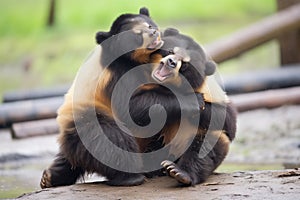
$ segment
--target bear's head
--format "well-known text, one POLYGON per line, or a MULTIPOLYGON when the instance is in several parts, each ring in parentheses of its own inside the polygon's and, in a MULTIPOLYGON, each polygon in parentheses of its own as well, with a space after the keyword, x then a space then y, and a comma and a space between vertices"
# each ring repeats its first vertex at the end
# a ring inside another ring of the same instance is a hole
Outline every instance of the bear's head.
POLYGON ((215 71, 216 65, 213 61, 208 58, 201 46, 196 43, 193 39, 185 35, 180 34, 178 30, 171 28, 164 30, 163 38, 164 44, 161 49, 153 53, 154 64, 152 72, 152 77, 159 83, 163 85, 166 84, 172 84, 181 87, 183 82, 182 80, 183 76, 189 83, 193 89, 197 89, 204 83, 206 76, 212 75, 215 71))
POLYGON ((149 62, 149 57, 152 52, 158 49, 163 45, 163 41, 161 39, 161 33, 158 28, 156 24, 150 19, 149 12, 147 8, 141 8, 138 14, 124 14, 118 17, 113 23, 109 31, 107 32, 101 31, 96 34, 96 39, 97 43, 103 47, 103 56, 104 64, 108 64, 104 61, 111 62, 116 58, 121 56, 126 59, 130 59, 140 64, 149 62))

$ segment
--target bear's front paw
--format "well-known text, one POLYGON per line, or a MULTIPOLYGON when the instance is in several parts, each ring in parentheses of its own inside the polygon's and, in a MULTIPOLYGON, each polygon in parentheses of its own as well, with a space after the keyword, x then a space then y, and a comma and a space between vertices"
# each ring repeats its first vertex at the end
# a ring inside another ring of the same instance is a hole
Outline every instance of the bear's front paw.
POLYGON ((170 176, 177 180, 180 183, 184 185, 191 185, 192 181, 190 176, 184 171, 179 168, 176 164, 170 161, 166 160, 161 163, 161 164, 166 170, 169 175, 170 176))
POLYGON ((51 180, 51 175, 50 170, 46 169, 47 170, 44 170, 40 183, 40 186, 43 190, 44 188, 48 188, 52 187, 51 180))

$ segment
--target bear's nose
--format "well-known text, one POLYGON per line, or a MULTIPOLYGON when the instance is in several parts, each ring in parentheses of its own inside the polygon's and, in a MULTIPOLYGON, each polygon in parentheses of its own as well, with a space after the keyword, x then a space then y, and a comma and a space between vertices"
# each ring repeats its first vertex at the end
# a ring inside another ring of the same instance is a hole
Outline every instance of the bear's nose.
POLYGON ((168 66, 172 68, 175 68, 177 64, 176 60, 172 58, 168 58, 167 63, 168 66))
POLYGON ((157 37, 159 33, 156 29, 151 29, 150 32, 150 36, 153 37, 157 37))

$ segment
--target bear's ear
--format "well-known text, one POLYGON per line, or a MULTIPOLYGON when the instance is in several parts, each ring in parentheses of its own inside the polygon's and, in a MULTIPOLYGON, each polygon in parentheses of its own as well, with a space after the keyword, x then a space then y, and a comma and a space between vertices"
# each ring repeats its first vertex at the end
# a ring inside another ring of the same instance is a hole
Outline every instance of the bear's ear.
POLYGON ((96 38, 96 42, 99 44, 100 44, 105 40, 110 37, 110 33, 108 32, 104 32, 100 31, 96 33, 96 37, 94 38, 96 38))
POLYGON ((145 7, 141 8, 140 7, 139 14, 148 16, 149 17, 150 17, 149 10, 145 7))
POLYGON ((216 68, 216 63, 212 61, 208 61, 207 63, 206 61, 205 68, 205 73, 207 76, 211 75, 215 72, 216 68))
POLYGON ((168 28, 164 31, 163 35, 166 36, 172 36, 180 34, 178 33, 180 32, 176 29, 172 28, 168 28))

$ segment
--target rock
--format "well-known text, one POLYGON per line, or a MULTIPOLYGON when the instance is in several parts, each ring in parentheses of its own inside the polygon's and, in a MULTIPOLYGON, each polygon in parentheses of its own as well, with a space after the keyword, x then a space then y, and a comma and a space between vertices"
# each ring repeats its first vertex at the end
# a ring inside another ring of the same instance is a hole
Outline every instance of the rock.
POLYGON ((99 199, 129 200, 136 199, 157 199, 161 200, 168 199, 182 199, 186 200, 195 199, 231 199, 265 199, 280 200, 297 199, 299 198, 300 190, 299 170, 296 169, 292 170, 264 171, 254 171, 214 174, 205 183, 190 187, 178 187, 177 182, 169 177, 161 177, 147 180, 143 185, 131 187, 116 187, 108 186, 98 182, 90 183, 83 183, 69 186, 45 189, 23 195, 18 198, 20 200, 61 199, 63 200, 72 199, 82 199, 86 200, 99 199), (282 174, 287 174, 287 176, 282 176, 282 174))

